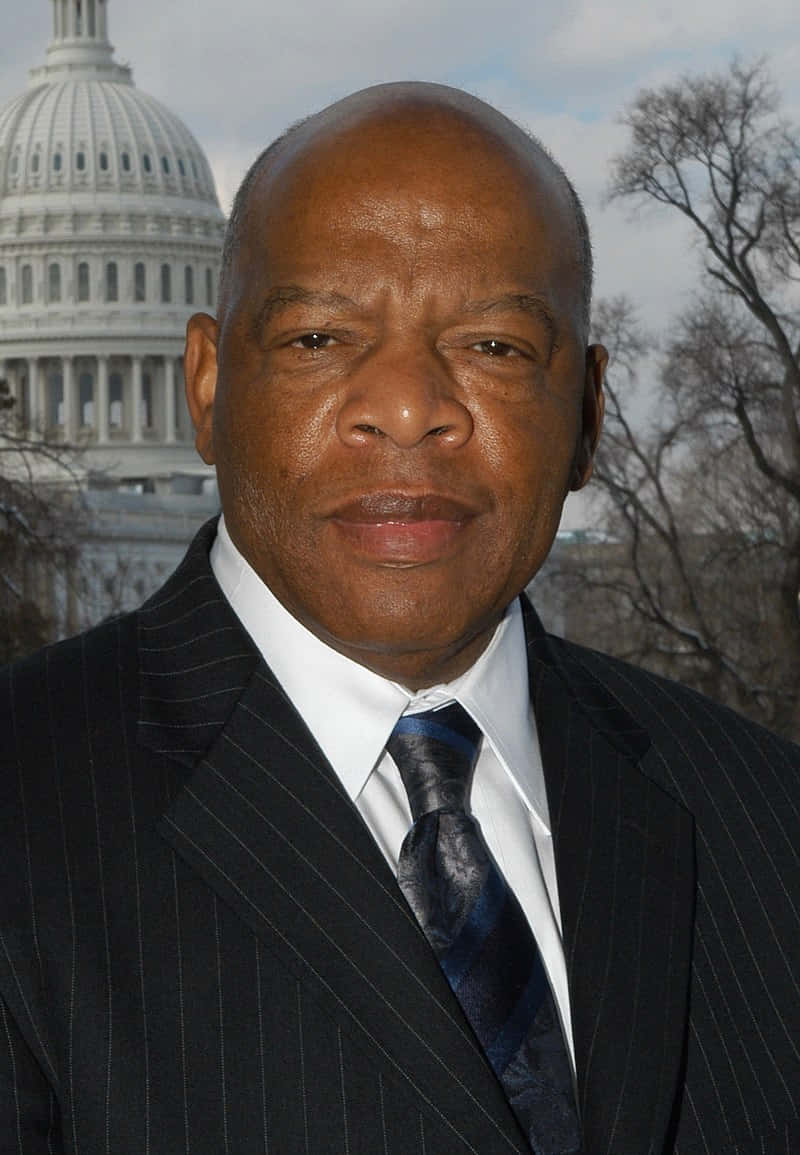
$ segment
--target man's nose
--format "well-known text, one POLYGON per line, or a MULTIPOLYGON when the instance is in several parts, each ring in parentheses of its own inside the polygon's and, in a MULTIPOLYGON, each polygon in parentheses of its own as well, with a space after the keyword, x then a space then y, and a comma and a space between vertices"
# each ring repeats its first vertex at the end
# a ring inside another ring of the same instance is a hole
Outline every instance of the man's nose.
POLYGON ((434 349, 421 349, 371 353, 351 375, 347 397, 338 414, 337 427, 340 438, 347 445, 357 447, 386 438, 402 449, 413 448, 428 439, 435 439, 442 447, 456 448, 468 441, 473 431, 472 418, 446 363, 434 349))

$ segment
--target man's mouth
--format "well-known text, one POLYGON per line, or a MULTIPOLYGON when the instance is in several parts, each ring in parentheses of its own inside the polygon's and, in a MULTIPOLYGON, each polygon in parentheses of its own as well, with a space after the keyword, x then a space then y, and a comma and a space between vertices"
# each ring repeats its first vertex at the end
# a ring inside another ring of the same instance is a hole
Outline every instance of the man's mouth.
POLYGON ((336 531, 350 547, 369 560, 394 566, 413 566, 434 562, 449 552, 478 513, 476 507, 449 495, 438 493, 410 493, 391 491, 381 491, 362 494, 339 505, 328 516, 336 531))

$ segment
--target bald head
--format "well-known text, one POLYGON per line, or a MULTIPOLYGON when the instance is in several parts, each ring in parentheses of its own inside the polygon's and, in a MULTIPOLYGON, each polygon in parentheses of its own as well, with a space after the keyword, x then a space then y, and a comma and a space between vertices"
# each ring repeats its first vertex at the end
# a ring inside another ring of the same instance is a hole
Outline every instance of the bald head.
POLYGON ((234 200, 224 242, 219 306, 220 316, 224 315, 231 290, 238 251, 243 241, 254 190, 269 180, 274 172, 296 162, 313 162, 314 156, 337 139, 357 136, 366 129, 389 131, 402 122, 418 122, 420 136, 436 128, 460 138, 483 138, 483 142, 504 152, 532 175, 556 187, 565 204, 569 221, 570 240, 581 288, 581 310, 584 329, 588 332, 593 272, 592 252, 588 227, 581 201, 564 171, 538 140, 490 105, 458 89, 422 82, 404 82, 374 86, 356 93, 291 126, 259 155, 248 171, 234 200))

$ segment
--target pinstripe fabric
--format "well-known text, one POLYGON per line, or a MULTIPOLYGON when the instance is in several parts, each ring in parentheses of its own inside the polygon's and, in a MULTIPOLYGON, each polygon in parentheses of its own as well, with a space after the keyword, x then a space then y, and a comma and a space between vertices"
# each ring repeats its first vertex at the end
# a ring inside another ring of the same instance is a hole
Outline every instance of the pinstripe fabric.
POLYGON ((800 751, 684 688, 598 654, 530 632, 529 667, 551 803, 583 1111, 597 1151, 661 1152, 641 1115, 642 1094, 662 1113, 670 1151, 685 1155, 774 1150, 800 1151, 800 1067, 797 1044, 800 1033, 800 871, 800 751), (601 1097, 609 1062, 617 1067, 614 1095, 601 1097), (620 982, 614 971, 620 957, 633 959, 620 982), (638 1126, 641 1134, 629 1149, 620 1138, 638 1126), (614 758, 601 748, 610 737, 618 748, 614 758), (675 1071, 684 1090, 676 1098, 673 1083, 675 1071), (573 692, 571 700, 559 694, 565 682, 573 692), (635 775, 628 757, 639 754, 635 775))
MULTIPOLYGON (((0 1152, 134 1153, 231 1152, 465 1155, 526 1150, 510 1111, 380 853, 308 733, 239 628, 207 567, 212 527, 197 539, 180 571, 144 609, 0 672, 4 740, 0 763, 0 1152)), ((530 671, 550 798, 576 1039, 580 1099, 592 1155, 787 1153, 800 1150, 797 975, 798 909, 798 752, 675 685, 543 636, 529 613, 530 671)))

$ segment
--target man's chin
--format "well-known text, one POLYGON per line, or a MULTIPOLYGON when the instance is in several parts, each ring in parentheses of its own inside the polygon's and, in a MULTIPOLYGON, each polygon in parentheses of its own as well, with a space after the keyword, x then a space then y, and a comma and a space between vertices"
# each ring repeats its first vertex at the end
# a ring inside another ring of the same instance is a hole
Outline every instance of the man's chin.
POLYGON ((411 613, 401 617, 353 623, 347 631, 317 626, 316 633, 330 646, 351 659, 383 676, 413 688, 451 680, 469 667, 486 647, 503 612, 476 623, 473 618, 469 623, 439 620, 411 613))

